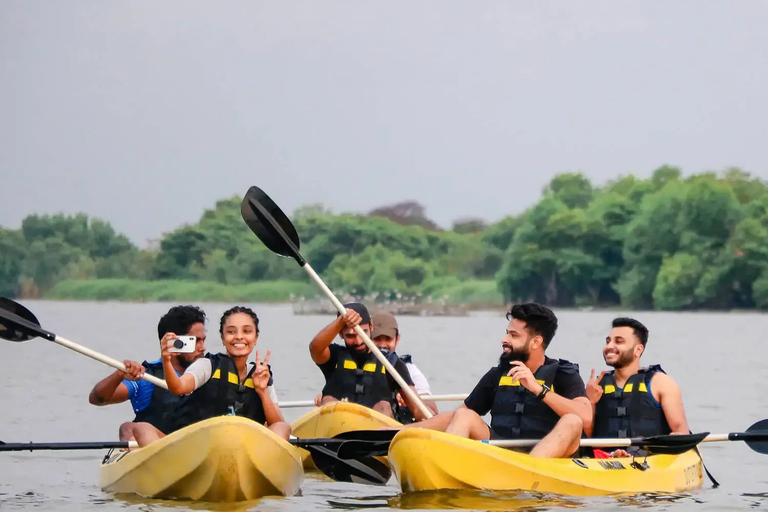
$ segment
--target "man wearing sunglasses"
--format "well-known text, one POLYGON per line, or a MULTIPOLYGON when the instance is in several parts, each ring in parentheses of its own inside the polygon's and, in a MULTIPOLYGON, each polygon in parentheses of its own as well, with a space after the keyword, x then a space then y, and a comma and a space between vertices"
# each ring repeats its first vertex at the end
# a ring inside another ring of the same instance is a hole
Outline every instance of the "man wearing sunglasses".
MULTIPOLYGON (((322 391, 322 404, 343 400, 369 407, 389 417, 393 417, 391 402, 399 390, 398 384, 371 352, 353 328, 358 324, 370 339, 373 327, 370 314, 362 303, 349 303, 344 305, 347 313, 337 318, 318 333, 311 342, 309 348, 312 359, 320 368, 327 382, 322 391), (344 340, 344 345, 332 343, 337 335, 344 340)), ((389 361, 406 383, 416 393, 414 385, 405 363, 392 352, 389 361)), ((406 395, 406 404, 417 420, 424 419, 424 415, 406 395)))

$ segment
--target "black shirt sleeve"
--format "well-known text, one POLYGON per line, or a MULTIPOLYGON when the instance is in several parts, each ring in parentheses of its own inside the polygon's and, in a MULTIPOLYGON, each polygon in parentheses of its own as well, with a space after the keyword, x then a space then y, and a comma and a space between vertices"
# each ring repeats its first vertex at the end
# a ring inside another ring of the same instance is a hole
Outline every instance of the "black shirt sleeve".
POLYGON ((339 351, 341 347, 338 345, 333 343, 329 346, 330 352, 330 357, 328 361, 324 363, 317 365, 321 370, 326 381, 327 381, 329 377, 335 370, 338 361, 339 351))
POLYGON ((498 386, 499 380, 501 376, 501 371, 498 367, 494 367, 485 374, 465 400, 464 403, 466 407, 483 416, 491 410, 495 396, 495 392, 498 386))
POLYGON ((577 370, 576 372, 558 372, 553 383, 554 387, 553 391, 567 399, 572 399, 578 397, 587 397, 584 382, 577 370))

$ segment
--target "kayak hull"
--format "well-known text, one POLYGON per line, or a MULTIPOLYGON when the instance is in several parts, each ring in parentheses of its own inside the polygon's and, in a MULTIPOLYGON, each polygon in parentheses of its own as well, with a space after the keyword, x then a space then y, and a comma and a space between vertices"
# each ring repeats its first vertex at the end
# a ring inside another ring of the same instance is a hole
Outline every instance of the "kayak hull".
POLYGON ((699 487, 703 484, 703 466, 699 456, 694 450, 678 455, 655 455, 634 460, 641 464, 644 459, 648 466, 644 470, 634 467, 632 458, 598 459, 582 458, 545 459, 436 431, 416 428, 403 430, 394 437, 389 450, 389 462, 404 492, 452 489, 507 491, 518 490, 574 496, 586 496, 656 492, 683 492, 699 487))
MULTIPOLYGON (((399 422, 367 407, 352 403, 339 401, 324 405, 306 414, 295 421, 291 426, 293 435, 299 438, 318 438, 333 437, 341 433, 356 430, 373 430, 384 427, 394 427, 403 426, 399 422)), ((316 469, 308 451, 299 448, 299 450, 305 469, 316 469)), ((386 462, 386 456, 379 459, 386 462)))
POLYGON ((121 493, 134 493, 146 497, 166 499, 189 499, 210 502, 231 502, 244 501, 272 495, 292 496, 298 492, 305 476, 297 449, 262 425, 245 418, 234 416, 223 416, 202 421, 173 433, 143 448, 111 452, 105 459, 100 469, 100 483, 103 490, 121 493))

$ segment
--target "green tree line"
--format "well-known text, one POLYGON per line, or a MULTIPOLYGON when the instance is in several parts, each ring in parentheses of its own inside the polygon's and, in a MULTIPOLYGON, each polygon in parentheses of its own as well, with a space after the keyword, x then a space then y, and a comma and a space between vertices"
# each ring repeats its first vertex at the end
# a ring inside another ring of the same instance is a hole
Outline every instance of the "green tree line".
MULTIPOLYGON (((365 214, 335 214, 321 205, 307 205, 290 214, 301 238, 302 253, 333 289, 355 295, 382 294, 415 294, 437 297, 481 289, 498 304, 520 300, 534 300, 556 306, 620 306, 629 308, 674 310, 691 309, 768 308, 768 189, 763 181, 737 169, 683 177, 679 169, 667 166, 657 169, 648 180, 626 175, 597 188, 582 173, 560 173, 545 187, 538 202, 525 211, 492 224, 473 218, 458 219, 450 229, 439 229, 416 200, 376 208, 365 214)), ((211 296, 195 297, 190 283, 205 283, 198 291, 203 295, 226 289, 252 293, 254 283, 271 283, 269 297, 280 298, 277 283, 294 293, 306 291, 307 276, 292 260, 275 256, 248 230, 240 216, 240 197, 217 201, 215 208, 205 211, 197 224, 183 226, 164 235, 155 249, 139 249, 104 221, 81 215, 28 215, 19 230, 0 229, 0 294, 8 296, 67 296, 67 290, 99 289, 98 298, 120 298, 119 287, 138 282, 164 288, 182 282, 190 300, 213 300, 211 296)))

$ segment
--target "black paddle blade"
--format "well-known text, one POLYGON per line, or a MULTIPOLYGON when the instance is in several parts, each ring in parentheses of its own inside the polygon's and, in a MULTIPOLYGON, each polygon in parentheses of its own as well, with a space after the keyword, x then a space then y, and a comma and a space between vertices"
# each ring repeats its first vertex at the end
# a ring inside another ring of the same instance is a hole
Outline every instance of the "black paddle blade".
POLYGON ((342 443, 338 450, 338 457, 341 459, 358 459, 366 457, 383 456, 387 456, 391 441, 374 441, 350 440, 342 443))
POLYGON ((354 430, 341 433, 333 437, 333 439, 345 439, 366 442, 389 442, 395 437, 400 430, 398 429, 385 429, 383 430, 354 430))
POLYGON ((653 436, 640 439, 637 443, 631 443, 635 446, 638 446, 653 454, 681 454, 694 448, 704 440, 710 433, 705 431, 704 433, 681 435, 667 435, 653 436))
POLYGON ((241 207, 241 213, 244 221, 268 249, 282 256, 294 258, 302 267, 306 262, 299 253, 300 245, 300 240, 295 228, 289 219, 267 194, 257 186, 251 186, 244 196, 241 207))
POLYGON ((40 327, 40 324, 34 314, 21 304, 5 297, 0 297, 0 338, 16 342, 23 342, 42 335, 41 332, 49 334, 40 327))
POLYGON ((748 447, 757 452, 763 454, 768 454, 768 419, 764 419, 750 426, 745 433, 736 433, 728 435, 730 440, 744 440, 748 447))
POLYGON ((333 450, 322 446, 312 446, 307 448, 310 452, 313 461, 319 470, 334 480, 342 482, 357 483, 376 485, 385 485, 391 477, 391 469, 385 464, 373 458, 368 458, 357 460, 341 460, 333 450))

